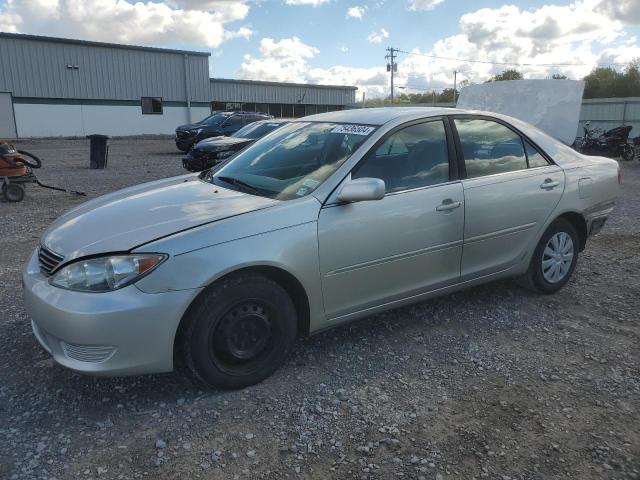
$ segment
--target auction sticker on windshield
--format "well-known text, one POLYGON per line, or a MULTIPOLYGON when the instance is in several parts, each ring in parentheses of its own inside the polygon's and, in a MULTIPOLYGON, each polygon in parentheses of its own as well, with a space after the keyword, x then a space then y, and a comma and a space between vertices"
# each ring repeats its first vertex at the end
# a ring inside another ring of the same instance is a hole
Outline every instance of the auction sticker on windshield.
POLYGON ((361 135, 366 136, 375 130, 375 127, 367 126, 363 125, 345 124, 347 125, 340 125, 331 130, 332 133, 339 133, 361 135))

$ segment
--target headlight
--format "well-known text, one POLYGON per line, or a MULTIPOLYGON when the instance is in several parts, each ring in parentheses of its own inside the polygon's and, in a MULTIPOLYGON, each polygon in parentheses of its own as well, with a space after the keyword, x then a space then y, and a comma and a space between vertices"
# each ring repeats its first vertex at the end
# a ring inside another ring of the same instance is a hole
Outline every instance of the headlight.
POLYGON ((89 292, 105 292, 115 290, 131 284, 150 272, 168 257, 164 254, 130 254, 80 260, 64 267, 53 276, 50 281, 52 285, 66 289, 89 292))
POLYGON ((194 129, 189 131, 193 135, 199 135, 202 131, 202 129, 194 129))
POLYGON ((236 152, 234 151, 223 151, 218 153, 216 158, 225 158, 230 156, 234 154, 236 152))

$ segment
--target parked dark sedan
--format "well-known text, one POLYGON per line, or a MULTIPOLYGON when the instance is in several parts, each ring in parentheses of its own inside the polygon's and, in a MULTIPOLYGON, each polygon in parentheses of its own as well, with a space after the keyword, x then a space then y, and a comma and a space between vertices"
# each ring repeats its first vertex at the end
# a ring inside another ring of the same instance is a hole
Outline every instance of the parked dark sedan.
POLYGON ((264 120, 272 118, 270 115, 256 112, 232 111, 215 113, 198 122, 177 127, 175 140, 177 148, 185 153, 195 144, 204 139, 212 137, 232 135, 246 125, 259 120, 264 120))
POLYGON ((188 170, 194 172, 198 172, 214 166, 245 147, 267 134, 289 122, 282 120, 262 120, 250 124, 244 127, 231 136, 226 137, 222 136, 206 139, 201 141, 192 147, 187 157, 183 158, 183 167, 188 170))

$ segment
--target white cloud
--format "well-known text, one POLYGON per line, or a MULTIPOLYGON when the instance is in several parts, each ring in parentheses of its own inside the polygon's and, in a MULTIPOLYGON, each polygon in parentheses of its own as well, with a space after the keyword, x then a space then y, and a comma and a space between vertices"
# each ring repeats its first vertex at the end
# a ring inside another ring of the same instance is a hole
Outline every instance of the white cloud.
POLYGON ((355 6, 348 8, 346 16, 348 17, 346 18, 351 18, 362 19, 363 16, 367 8, 366 4, 365 6, 355 6))
MULTIPOLYGON (((458 81, 484 82, 490 77, 509 68, 517 68, 527 78, 548 78, 554 73, 561 73, 575 79, 582 78, 600 63, 625 63, 640 55, 640 44, 637 38, 626 34, 623 24, 635 22, 633 16, 623 22, 616 14, 598 7, 599 0, 581 0, 566 6, 548 5, 535 9, 522 9, 512 6, 474 11, 460 17, 460 33, 438 40, 430 49, 414 49, 410 55, 400 53, 396 85, 409 87, 404 92, 423 92, 453 87, 453 70, 458 70, 458 81), (454 61, 431 58, 425 55, 506 63, 533 64, 520 66, 473 63, 464 60, 454 61), (570 64, 566 66, 543 66, 539 64, 570 64), (571 22, 561 21, 571 17, 571 22)), ((389 75, 382 67, 356 68, 345 66, 334 66, 329 68, 311 68, 301 77, 310 82, 355 85, 368 96, 387 95, 389 91, 389 75)), ((370 40, 377 34, 380 42, 389 37, 375 31, 370 40)), ((633 2, 627 4, 623 1, 619 6, 635 6, 633 2)), ((631 16, 632 10, 624 10, 631 16)))
POLYGON ((244 55, 244 60, 241 65, 240 74, 242 78, 258 80, 304 82, 307 69, 307 59, 311 59, 319 53, 318 49, 304 43, 296 36, 275 41, 271 38, 263 38, 260 43, 260 58, 255 58, 248 54, 244 55))
POLYGON ((302 5, 309 5, 315 7, 319 6, 325 3, 327 3, 331 0, 286 0, 286 4, 291 5, 297 6, 302 5))
POLYGON ((385 39, 389 38, 389 34, 387 30, 381 27, 380 31, 375 31, 368 35, 367 39, 369 43, 375 44, 379 44, 385 39))
POLYGON ((433 10, 435 7, 444 2, 444 0, 411 0, 409 3, 409 8, 414 11, 423 10, 433 10))
POLYGON ((2 30, 7 31, 111 42, 148 45, 165 45, 179 43, 217 47, 225 40, 238 37, 247 38, 252 34, 251 28, 245 26, 235 30, 226 29, 225 24, 245 19, 250 9, 245 1, 219 0, 215 1, 197 0, 176 0, 171 3, 139 2, 133 4, 126 1, 112 0, 8 0, 0 9, 0 23, 2 30))

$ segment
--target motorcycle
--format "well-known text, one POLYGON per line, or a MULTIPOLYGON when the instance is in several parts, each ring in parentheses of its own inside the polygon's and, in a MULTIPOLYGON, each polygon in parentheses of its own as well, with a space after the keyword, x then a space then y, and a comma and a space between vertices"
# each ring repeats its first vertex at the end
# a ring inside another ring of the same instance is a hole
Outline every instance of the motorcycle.
POLYGON ((588 121, 584 128, 584 137, 576 139, 574 144, 574 148, 581 153, 588 155, 599 155, 611 157, 619 157, 625 161, 632 161, 635 157, 635 149, 633 145, 628 142, 629 134, 633 126, 622 126, 614 128, 605 132, 599 129, 591 129, 588 121))

